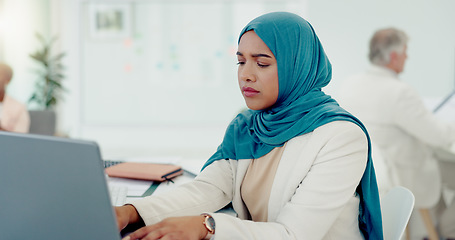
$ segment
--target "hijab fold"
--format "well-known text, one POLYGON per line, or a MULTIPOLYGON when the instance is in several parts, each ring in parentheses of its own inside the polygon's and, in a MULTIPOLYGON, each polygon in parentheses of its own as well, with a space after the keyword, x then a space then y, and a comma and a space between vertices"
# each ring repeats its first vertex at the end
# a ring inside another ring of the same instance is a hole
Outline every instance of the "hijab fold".
POLYGON ((279 92, 277 102, 268 109, 260 110, 248 110, 237 115, 227 128, 223 141, 213 156, 205 163, 204 168, 217 160, 226 159, 256 159, 265 155, 276 147, 281 147, 292 138, 308 133, 325 124, 335 121, 349 121, 358 125, 366 134, 368 141, 368 160, 365 172, 356 190, 360 198, 359 227, 366 239, 383 239, 381 214, 379 202, 379 197, 375 174, 371 156, 371 145, 369 136, 363 124, 356 118, 340 107, 336 101, 320 90, 331 81, 331 65, 313 28, 307 21, 295 14, 284 12, 273 12, 261 16, 251 21, 242 31, 239 38, 246 32, 253 30, 260 37, 273 53, 277 61, 278 66, 279 92))

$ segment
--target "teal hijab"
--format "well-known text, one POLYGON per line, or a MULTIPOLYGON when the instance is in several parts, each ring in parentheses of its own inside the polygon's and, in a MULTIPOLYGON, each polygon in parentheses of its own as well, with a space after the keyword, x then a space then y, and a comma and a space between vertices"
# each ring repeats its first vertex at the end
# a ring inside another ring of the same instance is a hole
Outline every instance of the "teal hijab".
POLYGON ((203 168, 220 159, 256 159, 265 155, 276 147, 281 147, 289 140, 295 137, 312 131, 318 127, 333 121, 349 121, 358 125, 365 133, 368 139, 368 160, 365 172, 356 190, 360 198, 359 227, 364 235, 365 239, 383 239, 381 214, 375 173, 371 157, 371 146, 368 134, 362 123, 356 118, 340 107, 335 100, 320 90, 331 81, 331 65, 313 28, 307 21, 295 14, 284 12, 274 12, 260 16, 249 23, 242 31, 239 38, 246 32, 252 30, 258 35, 269 48, 276 58, 278 66, 279 92, 276 104, 267 109, 255 111, 249 110, 239 114, 228 126, 223 141, 215 153, 205 164, 203 168))

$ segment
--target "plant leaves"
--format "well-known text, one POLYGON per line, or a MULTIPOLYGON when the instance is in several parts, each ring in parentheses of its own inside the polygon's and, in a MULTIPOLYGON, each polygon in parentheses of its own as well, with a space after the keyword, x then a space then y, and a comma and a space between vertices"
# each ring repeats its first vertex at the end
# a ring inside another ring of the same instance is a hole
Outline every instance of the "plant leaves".
POLYGON ((48 41, 40 34, 36 33, 37 38, 41 44, 41 48, 28 55, 41 65, 43 69, 41 70, 35 70, 39 78, 35 85, 35 90, 29 100, 29 102, 35 102, 44 109, 52 109, 62 97, 61 92, 66 92, 67 90, 63 87, 62 82, 65 77, 62 70, 65 69, 61 62, 66 55, 66 52, 61 52, 54 55, 51 54, 52 45, 59 39, 55 36, 48 41))

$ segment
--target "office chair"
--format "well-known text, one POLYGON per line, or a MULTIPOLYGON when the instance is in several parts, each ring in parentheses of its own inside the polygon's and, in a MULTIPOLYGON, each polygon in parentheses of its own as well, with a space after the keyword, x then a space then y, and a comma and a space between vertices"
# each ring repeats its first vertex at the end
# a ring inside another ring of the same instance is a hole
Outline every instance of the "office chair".
POLYGON ((54 111, 46 110, 29 110, 30 120, 30 126, 29 133, 35 134, 46 135, 53 135, 55 134, 56 124, 56 115, 54 111))
POLYGON ((381 205, 383 224, 383 228, 384 240, 400 240, 404 233, 412 212, 414 205, 415 200, 414 196, 412 192, 406 188, 399 186, 397 186, 388 191, 381 199, 381 205))
MULTIPOLYGON (((372 141, 371 143, 372 147, 372 156, 377 176, 378 187, 381 198, 385 194, 394 186, 399 185, 397 174, 384 157, 381 152, 380 148, 372 141)), ((419 208, 419 213, 422 219, 428 234, 429 240, 439 240, 439 235, 437 231, 428 208, 419 208)), ((410 236, 409 228, 406 226, 406 239, 409 240, 410 236)))

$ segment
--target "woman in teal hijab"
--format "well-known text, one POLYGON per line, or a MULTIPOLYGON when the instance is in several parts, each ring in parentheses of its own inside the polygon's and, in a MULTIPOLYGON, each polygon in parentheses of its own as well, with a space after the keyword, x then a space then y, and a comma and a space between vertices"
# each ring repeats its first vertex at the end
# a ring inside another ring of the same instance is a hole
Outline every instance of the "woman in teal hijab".
POLYGON ((116 209, 120 227, 142 219, 148 226, 132 234, 132 239, 148 236, 155 239, 169 235, 178 236, 192 236, 198 239, 215 234, 215 239, 361 239, 382 239, 382 226, 378 192, 374 170, 371 158, 370 141, 366 130, 360 121, 340 107, 337 102, 320 90, 331 81, 331 65, 313 29, 309 23, 295 14, 283 12, 275 12, 260 16, 249 23, 240 33, 238 57, 239 61, 239 84, 247 105, 250 109, 238 115, 228 127, 223 141, 214 155, 206 162, 200 175, 191 183, 181 187, 169 194, 139 201, 128 206, 116 209), (238 218, 215 212, 231 201, 238 218), (206 212, 203 216, 169 218, 162 221, 165 217, 198 214, 206 212), (196 225, 189 224, 202 220, 204 224, 196 225), (124 215, 133 216, 125 219, 124 215), (151 211, 154 217, 149 217, 151 211))
MULTIPOLYGON (((368 137, 366 129, 360 121, 340 107, 334 99, 320 91, 331 81, 331 65, 311 25, 303 19, 296 15, 284 12, 276 12, 261 16, 249 23, 242 31, 241 36, 246 32, 253 30, 265 43, 276 57, 278 65, 279 81, 279 97, 277 101, 271 108, 260 111, 249 110, 236 117, 230 125, 227 131, 223 142, 215 153, 204 166, 205 167, 214 161, 221 159, 255 159, 265 155, 274 148, 281 146, 289 140, 295 137, 312 131, 318 127, 330 122, 343 120, 353 122, 361 127, 368 137)), ((369 149, 367 167, 357 190, 361 198, 361 213, 359 217, 359 223, 366 239, 382 239, 382 224, 377 185, 370 151, 369 149)))

